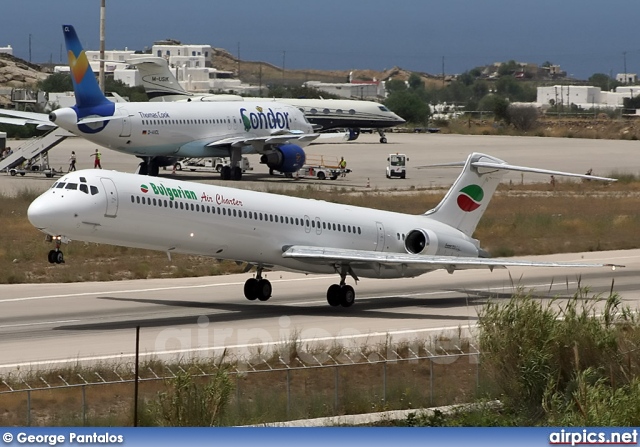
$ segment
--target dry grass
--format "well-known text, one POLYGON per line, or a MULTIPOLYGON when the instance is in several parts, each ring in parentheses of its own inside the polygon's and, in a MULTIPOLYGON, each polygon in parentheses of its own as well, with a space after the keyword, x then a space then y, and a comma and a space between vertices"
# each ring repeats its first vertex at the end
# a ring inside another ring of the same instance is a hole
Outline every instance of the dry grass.
MULTIPOLYGON (((554 189, 548 184, 526 185, 501 185, 474 235, 493 256, 510 256, 603 250, 640 248, 640 234, 637 230, 640 219, 640 182, 630 180, 606 186, 598 182, 558 182, 554 189)), ((215 275, 241 272, 242 267, 233 262, 193 256, 175 255, 172 262, 161 252, 79 242, 73 242, 64 248, 68 263, 61 265, 50 265, 45 256, 51 245, 43 243, 44 237, 27 220, 26 211, 35 194, 25 190, 15 198, 0 196, 0 226, 3 230, 3 242, 0 246, 0 283, 104 281, 112 280, 215 275)), ((299 196, 407 213, 420 213, 435 206, 444 194, 444 190, 431 190, 387 193, 379 192, 354 193, 346 190, 322 191, 309 186, 290 193, 299 196)))

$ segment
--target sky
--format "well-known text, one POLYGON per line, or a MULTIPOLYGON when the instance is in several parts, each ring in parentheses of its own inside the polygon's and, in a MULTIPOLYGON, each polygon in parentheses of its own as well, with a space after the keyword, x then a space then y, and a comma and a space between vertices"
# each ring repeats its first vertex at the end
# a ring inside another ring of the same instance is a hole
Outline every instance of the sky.
MULTIPOLYGON (((142 50, 151 47, 154 41, 171 38, 186 44, 208 44, 228 51, 244 60, 260 60, 290 69, 346 70, 357 69, 383 70, 397 66, 407 70, 439 74, 444 70, 446 74, 458 74, 478 66, 511 60, 541 64, 547 61, 558 64, 572 77, 585 80, 594 73, 615 74, 625 72, 640 73, 640 45, 636 25, 640 12, 640 0, 610 0, 603 2, 576 0, 271 0, 106 0, 106 49, 142 50)), ((61 25, 73 24, 86 50, 99 50, 100 0, 1 0, 0 5, 0 46, 12 45, 15 56, 34 62, 66 63, 61 25)))

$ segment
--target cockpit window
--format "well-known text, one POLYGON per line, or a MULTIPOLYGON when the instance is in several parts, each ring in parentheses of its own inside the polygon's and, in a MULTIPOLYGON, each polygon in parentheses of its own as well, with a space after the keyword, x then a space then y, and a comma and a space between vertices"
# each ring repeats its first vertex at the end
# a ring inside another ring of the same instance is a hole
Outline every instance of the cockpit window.
POLYGON ((390 110, 384 106, 377 106, 380 108, 378 109, 384 112, 388 112, 390 110))
POLYGON ((53 189, 57 187, 58 182, 56 182, 49 188, 52 189, 53 189))
POLYGON ((65 189, 72 190, 77 190, 78 188, 78 184, 76 183, 70 183, 72 182, 68 183, 67 184, 65 188, 65 189))
POLYGON ((92 185, 90 187, 91 195, 95 195, 98 194, 98 188, 92 185))
POLYGON ((87 182, 85 177, 80 177, 80 182, 84 183, 88 183, 87 182))
POLYGON ((89 194, 88 186, 85 184, 80 184, 79 187, 80 191, 81 191, 86 194, 89 194))
POLYGON ((59 182, 56 187, 57 189, 61 189, 64 188, 65 184, 66 183, 60 182, 59 182))

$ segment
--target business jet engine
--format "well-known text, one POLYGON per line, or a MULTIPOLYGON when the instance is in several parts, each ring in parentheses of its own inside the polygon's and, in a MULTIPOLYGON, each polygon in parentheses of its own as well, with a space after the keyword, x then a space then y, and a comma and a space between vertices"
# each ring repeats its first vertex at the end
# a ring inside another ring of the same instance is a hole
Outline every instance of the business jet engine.
POLYGON ((480 250, 473 242, 449 235, 438 235, 433 231, 425 229, 414 229, 408 233, 405 239, 405 248, 408 253, 415 254, 447 256, 454 256, 483 257, 484 251, 480 250))
POLYGON ((265 164, 271 169, 284 173, 293 173, 302 168, 306 160, 306 156, 304 151, 300 146, 293 144, 287 144, 275 147, 270 152, 266 153, 261 156, 260 163, 265 164))

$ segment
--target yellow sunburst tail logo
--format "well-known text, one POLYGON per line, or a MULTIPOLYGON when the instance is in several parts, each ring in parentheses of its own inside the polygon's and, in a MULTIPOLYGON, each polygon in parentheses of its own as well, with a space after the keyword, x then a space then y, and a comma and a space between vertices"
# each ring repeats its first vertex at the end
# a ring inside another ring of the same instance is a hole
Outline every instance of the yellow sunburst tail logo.
POLYGON ((68 55, 69 64, 72 75, 74 80, 76 84, 80 84, 86 73, 89 66, 88 60, 84 51, 81 52, 79 57, 77 59, 71 50, 69 50, 68 55))

